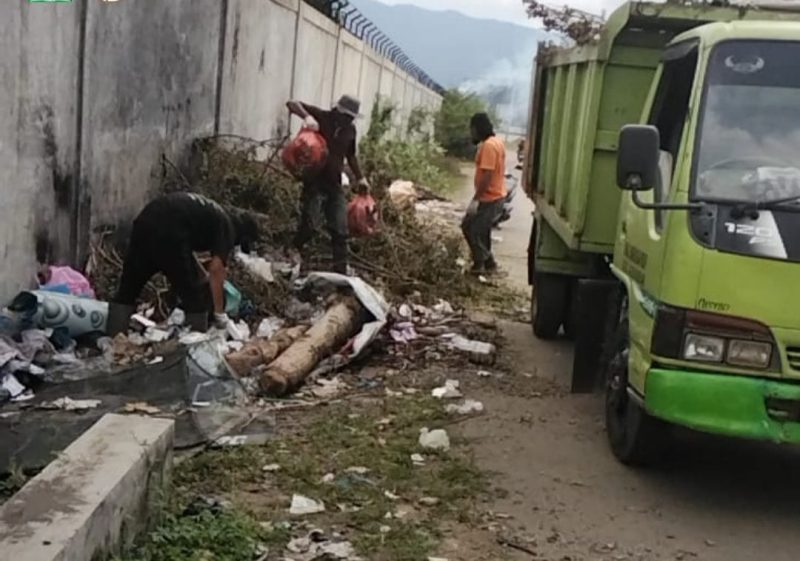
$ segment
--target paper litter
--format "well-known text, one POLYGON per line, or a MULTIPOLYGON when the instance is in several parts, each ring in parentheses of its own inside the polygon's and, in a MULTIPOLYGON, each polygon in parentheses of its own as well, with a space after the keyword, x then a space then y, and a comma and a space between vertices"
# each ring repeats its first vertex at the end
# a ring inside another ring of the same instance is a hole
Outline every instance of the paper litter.
POLYGON ((251 273, 259 277, 268 283, 272 283, 275 282, 272 266, 272 263, 263 258, 253 256, 240 252, 236 254, 236 259, 251 273))
POLYGON ((284 327, 285 323, 284 319, 276 317, 269 317, 262 320, 257 329, 256 336, 260 338, 272 338, 277 332, 279 330, 284 327))
POLYGON ((63 397, 50 402, 39 403, 38 408, 42 409, 51 410, 78 411, 84 411, 97 408, 103 403, 99 400, 90 399, 82 400, 74 400, 68 397, 63 397))
POLYGON ((326 509, 324 503, 309 498, 298 494, 293 495, 291 506, 289 510, 290 515, 309 515, 323 513, 326 509))
POLYGON ((448 434, 445 430, 441 429, 430 431, 426 428, 422 428, 420 432, 419 443, 421 447, 428 449, 446 451, 450 449, 450 442, 448 434))
POLYGON ((446 412, 452 414, 467 415, 477 413, 481 413, 484 411, 484 407, 483 403, 473 400, 466 400, 463 404, 459 405, 453 404, 448 405, 444 408, 446 412))
POLYGON ((145 402, 135 402, 126 404, 123 410, 126 413, 139 413, 151 415, 160 413, 162 411, 157 407, 153 406, 145 402))
POLYGON ((432 391, 432 396, 437 399, 457 399, 463 397, 463 394, 459 391, 460 383, 458 380, 447 380, 444 386, 436 388, 432 391))

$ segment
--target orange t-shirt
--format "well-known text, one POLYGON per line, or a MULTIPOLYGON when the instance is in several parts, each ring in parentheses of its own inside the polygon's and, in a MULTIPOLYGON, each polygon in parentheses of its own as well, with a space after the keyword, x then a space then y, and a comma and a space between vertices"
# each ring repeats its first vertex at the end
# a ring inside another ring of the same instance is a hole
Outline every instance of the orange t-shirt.
POLYGON ((480 172, 487 173, 491 173, 491 182, 487 191, 478 198, 482 202, 494 202, 507 196, 507 190, 505 182, 505 170, 506 154, 505 145, 502 140, 496 137, 490 137, 480 145, 476 159, 476 175, 480 172))

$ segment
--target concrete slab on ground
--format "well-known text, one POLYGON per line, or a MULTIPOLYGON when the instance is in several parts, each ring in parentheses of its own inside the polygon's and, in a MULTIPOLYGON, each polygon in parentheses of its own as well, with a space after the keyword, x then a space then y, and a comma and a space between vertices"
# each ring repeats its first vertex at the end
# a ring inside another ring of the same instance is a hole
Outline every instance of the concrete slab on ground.
POLYGON ((12 498, 0 507, 0 561, 86 561, 105 558, 119 552, 121 546, 130 544, 138 532, 144 529, 150 512, 170 478, 175 423, 171 420, 109 414, 103 417, 12 498))

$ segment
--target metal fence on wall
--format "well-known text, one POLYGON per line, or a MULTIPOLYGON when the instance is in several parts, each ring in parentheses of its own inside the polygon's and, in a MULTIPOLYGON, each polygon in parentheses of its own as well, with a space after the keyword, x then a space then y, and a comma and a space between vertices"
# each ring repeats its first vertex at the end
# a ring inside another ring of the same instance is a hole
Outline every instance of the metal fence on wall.
POLYGON ((426 87, 441 95, 445 94, 445 89, 426 73, 409 58, 402 49, 398 46, 354 6, 347 0, 304 0, 310 5, 349 31, 383 56, 387 58, 426 87))

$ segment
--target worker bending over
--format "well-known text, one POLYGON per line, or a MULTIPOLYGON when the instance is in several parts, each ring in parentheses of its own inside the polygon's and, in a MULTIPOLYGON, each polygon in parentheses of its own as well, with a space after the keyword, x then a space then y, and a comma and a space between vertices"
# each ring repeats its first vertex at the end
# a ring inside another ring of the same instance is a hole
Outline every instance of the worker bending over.
POLYGON ((152 276, 160 272, 165 275, 180 301, 180 305, 186 314, 187 323, 194 331, 207 331, 209 319, 209 288, 213 306, 214 322, 217 327, 225 327, 230 320, 225 313, 224 285, 227 275, 227 264, 236 245, 247 253, 258 238, 258 228, 251 215, 227 213, 219 204, 203 196, 191 193, 176 193, 160 197, 149 203, 134 221, 130 242, 116 296, 109 309, 107 332, 110 336, 126 331, 138 297, 152 276), (212 256, 207 266, 207 275, 196 259, 195 252, 208 252, 212 256))
POLYGON ((346 159, 363 192, 369 191, 369 185, 362 172, 356 153, 357 132, 354 122, 359 115, 360 101, 350 96, 343 96, 332 110, 324 110, 311 105, 295 101, 288 102, 287 106, 291 113, 304 119, 304 127, 318 131, 327 142, 328 158, 324 166, 318 174, 304 178, 301 199, 301 216, 294 244, 299 253, 311 239, 314 233, 313 221, 321 202, 332 244, 333 271, 347 275, 348 265, 347 199, 342 184, 342 175, 346 159))

